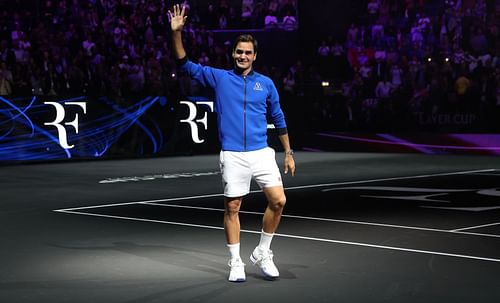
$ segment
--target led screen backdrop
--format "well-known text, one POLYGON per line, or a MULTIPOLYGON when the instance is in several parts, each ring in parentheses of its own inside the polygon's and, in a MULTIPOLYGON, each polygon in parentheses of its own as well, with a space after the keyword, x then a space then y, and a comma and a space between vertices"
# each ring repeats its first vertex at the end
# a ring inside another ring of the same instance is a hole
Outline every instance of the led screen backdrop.
POLYGON ((218 149, 214 118, 209 101, 202 98, 188 98, 184 101, 171 102, 165 96, 149 96, 130 105, 116 103, 106 97, 91 99, 84 97, 56 100, 39 97, 8 99, 0 97, 0 161, 83 159, 121 157, 139 157, 144 156, 207 153, 218 149))
MULTIPOLYGON (((0 97, 0 159, 2 163, 21 161, 39 161, 164 156, 216 153, 219 149, 216 127, 216 118, 211 100, 203 97, 188 97, 183 100, 170 100, 164 96, 151 96, 128 104, 120 104, 106 97, 90 98, 83 96, 69 99, 49 99, 45 97, 36 97, 9 99, 0 97)), ((462 153, 473 154, 500 154, 500 135, 496 134, 425 132, 421 131, 401 133, 367 132, 352 132, 310 129, 306 124, 299 125, 286 104, 284 110, 290 117, 291 137, 297 149, 316 151, 414 152, 432 154, 462 153)), ((270 125, 269 140, 270 145, 279 148, 279 143, 270 125)))

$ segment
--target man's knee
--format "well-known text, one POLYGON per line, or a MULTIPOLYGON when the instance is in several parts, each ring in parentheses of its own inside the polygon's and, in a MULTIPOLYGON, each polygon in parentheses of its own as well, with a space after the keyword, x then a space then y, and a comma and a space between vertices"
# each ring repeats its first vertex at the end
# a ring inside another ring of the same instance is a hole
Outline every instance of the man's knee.
POLYGON ((225 214, 229 216, 237 216, 239 212, 241 204, 241 199, 227 199, 226 197, 225 206, 225 214))
POLYGON ((281 211, 284 207, 286 203, 286 196, 283 194, 274 198, 269 201, 269 207, 274 211, 281 211))

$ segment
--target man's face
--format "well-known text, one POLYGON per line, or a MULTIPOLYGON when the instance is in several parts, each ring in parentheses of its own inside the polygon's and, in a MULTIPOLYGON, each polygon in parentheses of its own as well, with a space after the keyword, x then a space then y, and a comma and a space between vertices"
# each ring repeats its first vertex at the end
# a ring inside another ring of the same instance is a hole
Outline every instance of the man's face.
POLYGON ((252 43, 250 42, 239 42, 234 50, 232 55, 235 62, 236 67, 242 70, 246 70, 251 68, 253 63, 256 59, 256 53, 254 52, 254 48, 252 43))

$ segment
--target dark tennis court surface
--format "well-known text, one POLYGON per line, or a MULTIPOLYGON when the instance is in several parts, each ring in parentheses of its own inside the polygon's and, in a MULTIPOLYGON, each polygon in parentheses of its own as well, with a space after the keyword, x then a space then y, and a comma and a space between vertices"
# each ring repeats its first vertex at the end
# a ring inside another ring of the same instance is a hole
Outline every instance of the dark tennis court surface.
MULTIPOLYGON (((266 281, 247 258, 258 242, 265 199, 254 183, 252 192, 244 199, 241 215, 241 251, 246 265, 247 281, 243 283, 227 283, 228 257, 222 225, 223 200, 217 155, 150 159, 18 165, 0 167, 1 200, 0 213, 2 248, 0 252, 0 302, 335 302, 500 302, 500 158, 487 156, 298 152, 296 177, 284 175, 287 203, 282 221, 272 246, 281 276, 278 281, 266 281)), ((283 155, 278 153, 279 165, 283 155)))

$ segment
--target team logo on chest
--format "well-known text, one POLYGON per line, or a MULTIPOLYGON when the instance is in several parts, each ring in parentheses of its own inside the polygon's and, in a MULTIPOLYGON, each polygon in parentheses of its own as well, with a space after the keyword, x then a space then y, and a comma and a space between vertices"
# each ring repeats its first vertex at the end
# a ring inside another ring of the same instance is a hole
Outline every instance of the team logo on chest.
POLYGON ((253 90, 258 91, 263 91, 262 84, 261 86, 260 82, 256 82, 253 88, 253 90))

